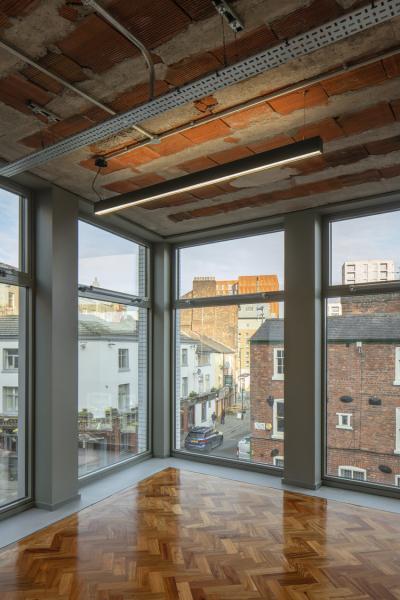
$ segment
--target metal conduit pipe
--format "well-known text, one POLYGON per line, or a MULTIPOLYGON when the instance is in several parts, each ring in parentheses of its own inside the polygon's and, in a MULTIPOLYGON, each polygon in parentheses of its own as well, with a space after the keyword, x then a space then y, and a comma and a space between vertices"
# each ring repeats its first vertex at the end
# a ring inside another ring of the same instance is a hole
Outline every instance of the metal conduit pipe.
MULTIPOLYGON (((224 117, 255 106, 264 102, 276 99, 286 94, 304 90, 304 89, 333 77, 346 73, 371 64, 377 61, 392 57, 400 52, 400 47, 392 50, 381 53, 373 57, 359 61, 350 65, 342 65, 341 67, 307 79, 301 82, 284 87, 277 91, 265 94, 254 99, 242 103, 200 119, 161 133, 157 135, 157 139, 161 141, 166 138, 175 134, 183 132, 224 117)), ((108 159, 122 155, 135 149, 147 145, 147 141, 135 143, 103 155, 108 159)))
POLYGON ((137 48, 140 50, 145 60, 149 70, 149 90, 150 100, 154 98, 154 91, 155 73, 153 61, 150 52, 138 38, 137 38, 128 30, 105 9, 95 0, 82 0, 83 4, 90 7, 118 31, 137 48))
MULTIPOLYGON (((100 108, 109 114, 113 116, 117 114, 114 110, 75 86, 56 74, 43 67, 37 62, 10 44, 0 40, 0 48, 2 48, 9 53, 38 70, 59 83, 64 87, 72 91, 86 100, 100 108)), ((136 124, 132 127, 141 134, 149 139, 149 141, 158 138, 136 124)))

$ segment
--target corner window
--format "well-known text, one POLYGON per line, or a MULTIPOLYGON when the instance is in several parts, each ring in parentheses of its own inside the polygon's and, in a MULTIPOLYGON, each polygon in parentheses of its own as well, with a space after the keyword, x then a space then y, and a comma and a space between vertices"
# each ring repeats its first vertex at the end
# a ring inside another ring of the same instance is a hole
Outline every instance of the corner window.
POLYGON ((277 380, 281 380, 284 379, 284 349, 282 348, 274 348, 274 371, 273 378, 277 380))
POLYGON ((269 233, 176 248, 175 253, 177 280, 174 300, 175 322, 175 450, 186 453, 206 453, 224 461, 248 460, 253 463, 275 466, 274 458, 284 456, 284 424, 283 409, 284 387, 284 235, 282 231, 274 231, 269 233), (205 426, 211 429, 207 436, 199 433, 205 426))
POLYGON ((147 283, 147 248, 132 241, 88 224, 81 222, 79 230, 79 395, 78 427, 79 431, 79 473, 80 477, 143 453, 148 450, 148 400, 147 395, 148 361, 147 338, 149 301, 146 295, 147 283))
POLYGON ((31 457, 29 451, 29 442, 32 426, 30 406, 30 360, 31 340, 29 339, 33 281, 30 269, 30 250, 28 243, 27 232, 30 228, 27 220, 29 216, 28 199, 17 193, 0 189, 0 357, 2 362, 0 375, 0 512, 31 496, 30 472, 31 468, 31 457))
POLYGON ((336 426, 338 429, 342 429, 351 430, 353 429, 351 421, 352 417, 352 413, 337 413, 337 415, 338 421, 336 426))
POLYGON ((325 299, 325 359, 326 377, 325 420, 325 477, 356 479, 375 485, 394 486, 394 473, 400 473, 400 341, 399 337, 400 317, 400 236, 400 210, 392 210, 378 214, 346 213, 328 218, 325 224, 325 247, 329 253, 324 259, 323 292, 325 299))

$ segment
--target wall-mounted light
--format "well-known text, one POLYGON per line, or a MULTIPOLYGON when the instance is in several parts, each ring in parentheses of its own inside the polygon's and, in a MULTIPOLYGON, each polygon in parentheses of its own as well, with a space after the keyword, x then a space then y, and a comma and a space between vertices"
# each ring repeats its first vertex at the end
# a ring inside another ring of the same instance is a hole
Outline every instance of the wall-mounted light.
POLYGON ((271 394, 269 397, 268 395, 267 402, 270 407, 272 407, 274 403, 274 398, 271 394))
POLYGON ((244 158, 195 173, 189 174, 179 178, 170 180, 132 192, 128 192, 110 200, 101 200, 95 204, 94 211, 96 215, 103 215, 128 208, 132 206, 139 206, 150 201, 172 196, 183 192, 187 192, 214 184, 225 182, 272 168, 285 165, 295 161, 322 154, 323 144, 321 137, 314 137, 244 158))

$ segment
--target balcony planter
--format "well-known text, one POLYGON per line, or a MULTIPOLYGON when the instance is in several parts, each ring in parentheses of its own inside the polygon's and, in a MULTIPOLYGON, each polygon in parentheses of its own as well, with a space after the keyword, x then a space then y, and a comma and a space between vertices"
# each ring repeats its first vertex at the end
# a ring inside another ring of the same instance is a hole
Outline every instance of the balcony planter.
POLYGON ((392 473, 392 469, 389 466, 385 465, 379 465, 379 467, 378 467, 381 472, 388 474, 392 473))

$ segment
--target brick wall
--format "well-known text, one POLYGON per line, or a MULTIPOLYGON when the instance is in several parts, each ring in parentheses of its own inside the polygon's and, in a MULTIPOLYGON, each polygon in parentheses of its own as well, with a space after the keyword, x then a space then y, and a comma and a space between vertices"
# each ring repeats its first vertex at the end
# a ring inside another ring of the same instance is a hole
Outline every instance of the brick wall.
POLYGON ((284 443, 282 439, 274 439, 273 434, 273 411, 272 400, 268 401, 270 396, 276 399, 284 399, 284 382, 281 380, 273 380, 273 347, 282 347, 282 344, 268 344, 250 343, 251 358, 250 363, 250 413, 253 459, 254 461, 273 465, 273 455, 284 456, 284 443), (265 423, 267 427, 265 431, 255 429, 255 423, 265 423))
MULTIPOLYGON (((400 339, 398 343, 373 343, 363 342, 360 348, 356 343, 329 343, 327 356, 328 368, 327 397, 327 474, 337 476, 339 466, 351 466, 366 469, 368 481, 395 486, 395 476, 400 474, 400 456, 395 454, 396 438, 396 408, 400 406, 400 386, 394 385, 395 375, 395 348, 400 345, 400 339), (338 429, 338 413, 346 413, 351 415, 351 429, 338 429), (370 405, 369 398, 380 398, 381 405, 370 405), (381 471, 380 466, 389 467, 393 472, 388 474, 381 471), (344 402, 340 399, 344 396, 353 398, 351 402, 344 402)), ((271 452, 278 451, 280 456, 284 456, 283 441, 273 439, 272 431, 259 431, 255 429, 255 422, 273 423, 273 408, 267 402, 268 395, 277 398, 284 398, 284 381, 273 381, 273 349, 283 345, 268 343, 251 343, 251 419, 254 459, 260 462, 272 464, 271 452)))

